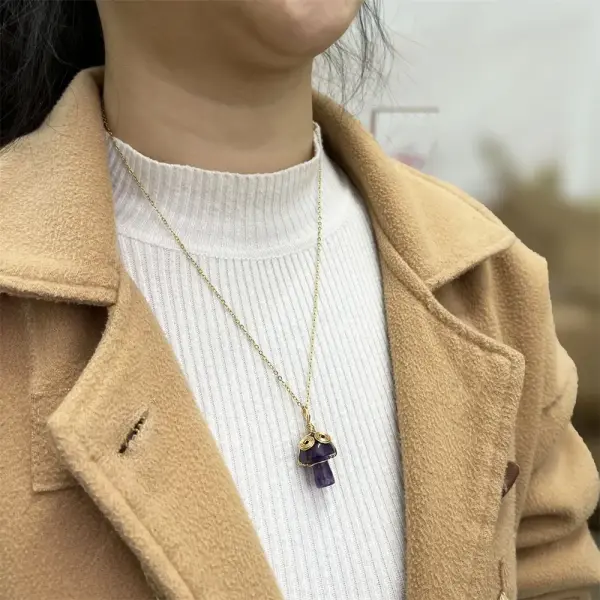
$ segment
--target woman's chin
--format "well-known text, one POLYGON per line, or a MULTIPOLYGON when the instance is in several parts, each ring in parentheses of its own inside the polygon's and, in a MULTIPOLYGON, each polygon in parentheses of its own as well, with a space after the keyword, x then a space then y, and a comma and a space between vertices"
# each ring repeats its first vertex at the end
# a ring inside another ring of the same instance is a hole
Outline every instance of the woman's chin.
POLYGON ((313 58, 326 50, 338 40, 350 26, 362 4, 362 0, 267 0, 255 4, 256 17, 255 24, 264 43, 284 57, 295 58, 313 58))

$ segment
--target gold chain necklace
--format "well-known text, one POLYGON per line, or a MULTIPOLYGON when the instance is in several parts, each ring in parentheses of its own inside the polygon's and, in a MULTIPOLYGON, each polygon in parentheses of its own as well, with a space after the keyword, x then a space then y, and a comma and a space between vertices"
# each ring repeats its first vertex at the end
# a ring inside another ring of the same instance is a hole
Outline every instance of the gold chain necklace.
POLYGON ((307 434, 300 440, 298 462, 300 466, 312 468, 317 487, 326 487, 333 484, 335 480, 328 461, 338 454, 330 435, 317 431, 313 423, 310 409, 311 393, 310 395, 313 374, 320 280, 323 220, 322 215, 322 161, 319 160, 317 212, 317 241, 316 264, 311 327, 309 345, 309 360, 306 387, 306 399, 304 403, 297 396, 272 362, 265 354, 260 346, 193 257, 150 196, 133 170, 118 145, 109 125, 104 107, 102 107, 103 123, 114 147, 126 168, 183 253, 255 350, 293 400, 300 408, 307 427, 307 434))

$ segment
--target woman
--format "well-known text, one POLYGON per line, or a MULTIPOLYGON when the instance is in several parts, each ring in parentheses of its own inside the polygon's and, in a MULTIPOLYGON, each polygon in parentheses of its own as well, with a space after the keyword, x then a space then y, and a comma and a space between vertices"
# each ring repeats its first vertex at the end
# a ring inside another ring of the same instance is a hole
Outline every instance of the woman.
POLYGON ((409 600, 527 598, 584 600, 600 579, 599 555, 584 524, 598 496, 598 478, 586 448, 569 423, 577 386, 574 367, 555 340, 544 264, 487 211, 461 192, 388 160, 354 118, 311 88, 312 61, 342 35, 359 13, 364 26, 373 9, 357 0, 233 2, 99 2, 106 68, 83 69, 70 81, 68 72, 104 61, 88 4, 10 2, 4 11, 26 10, 3 29, 11 34, 2 90, 8 100, 2 169, 0 236, 1 500, 0 580, 3 597, 22 600, 261 599, 409 600), (38 70, 49 50, 62 60, 46 59, 58 71, 38 70), (50 100, 36 92, 49 71, 50 100))

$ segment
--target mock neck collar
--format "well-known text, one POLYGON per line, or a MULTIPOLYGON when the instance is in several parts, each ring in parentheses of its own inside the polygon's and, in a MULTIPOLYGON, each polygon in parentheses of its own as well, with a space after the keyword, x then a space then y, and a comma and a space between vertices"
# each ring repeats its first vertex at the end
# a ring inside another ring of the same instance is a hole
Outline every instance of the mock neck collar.
MULTIPOLYGON (((317 233, 317 206, 319 174, 321 170, 323 215, 326 236, 335 231, 344 218, 352 197, 346 191, 346 179, 323 151, 320 128, 315 123, 312 158, 305 162, 277 172, 261 174, 243 174, 212 171, 190 166, 160 162, 145 156, 121 140, 116 140, 118 147, 169 224, 192 253, 216 257, 261 258, 291 253, 315 244, 317 233)), ((126 168, 107 133, 108 163, 112 183, 118 234, 162 247, 177 248, 176 242, 126 168)))

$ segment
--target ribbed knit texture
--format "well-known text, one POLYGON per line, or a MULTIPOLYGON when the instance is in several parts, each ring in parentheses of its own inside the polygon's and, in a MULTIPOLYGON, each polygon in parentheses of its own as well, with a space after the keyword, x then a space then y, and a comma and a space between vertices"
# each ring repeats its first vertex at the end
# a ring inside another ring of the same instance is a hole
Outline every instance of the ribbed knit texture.
POLYGON ((400 600, 403 596, 403 501, 401 468, 392 377, 388 351, 380 274, 375 245, 366 211, 355 189, 322 150, 317 129, 313 160, 275 174, 249 175, 219 173, 153 161, 119 141, 130 164, 178 235, 299 396, 304 397, 315 266, 317 181, 319 160, 323 166, 324 243, 314 382, 312 391, 314 419, 319 430, 332 434, 339 454, 331 463, 337 483, 326 489, 315 488, 310 470, 297 467, 297 443, 304 433, 301 413, 179 249, 127 171, 109 140, 109 163, 114 189, 119 245, 126 268, 150 304, 176 354, 198 404, 217 441, 287 600, 400 600))

